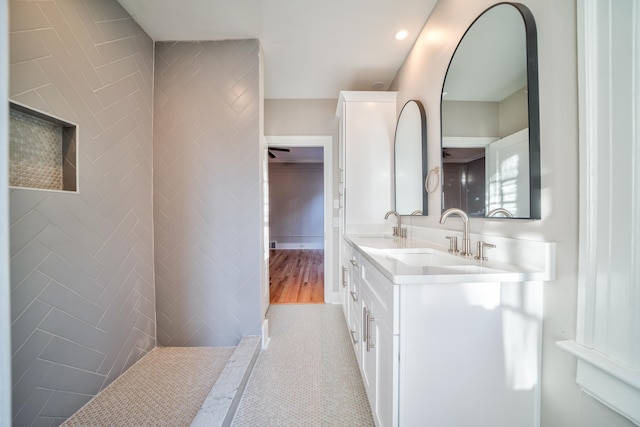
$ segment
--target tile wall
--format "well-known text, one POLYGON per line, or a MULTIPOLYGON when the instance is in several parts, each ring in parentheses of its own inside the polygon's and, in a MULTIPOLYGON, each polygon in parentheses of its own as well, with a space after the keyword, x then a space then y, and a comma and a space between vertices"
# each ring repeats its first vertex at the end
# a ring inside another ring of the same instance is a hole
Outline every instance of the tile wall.
POLYGON ((164 42, 156 44, 154 114, 154 212, 158 339, 159 345, 172 346, 236 345, 242 335, 260 335, 260 283, 261 245, 259 161, 260 110, 259 43, 256 39, 212 42, 164 42))
MULTIPOLYGON (((10 0, 10 98, 17 103, 78 124, 79 172, 78 193, 69 193, 14 189, 10 192, 11 310, 12 332, 13 426, 58 425, 153 347, 156 341, 153 250, 152 191, 152 140, 153 42, 115 0, 22 1, 10 0)), ((67 146, 68 160, 75 158, 72 147, 67 146)))

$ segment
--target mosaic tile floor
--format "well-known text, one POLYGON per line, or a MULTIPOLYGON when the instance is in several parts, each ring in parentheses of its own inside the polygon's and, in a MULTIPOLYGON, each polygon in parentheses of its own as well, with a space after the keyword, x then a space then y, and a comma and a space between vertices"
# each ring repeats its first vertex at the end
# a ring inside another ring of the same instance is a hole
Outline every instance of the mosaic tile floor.
POLYGON ((234 347, 191 347, 187 348, 171 347, 155 348, 64 423, 63 427, 101 427, 124 427, 139 426, 170 427, 189 426, 233 352, 234 347))
POLYGON ((238 427, 261 426, 338 426, 342 427, 353 426, 362 427, 374 425, 365 392, 340 305, 317 304, 313 305, 271 305, 267 316, 269 320, 271 339, 268 349, 260 354, 244 394, 238 408, 232 425, 238 427))

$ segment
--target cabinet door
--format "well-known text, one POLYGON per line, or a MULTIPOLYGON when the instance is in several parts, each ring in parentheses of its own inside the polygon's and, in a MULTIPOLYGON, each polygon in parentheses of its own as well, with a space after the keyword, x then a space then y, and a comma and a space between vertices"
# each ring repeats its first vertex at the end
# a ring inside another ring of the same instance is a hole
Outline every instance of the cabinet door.
POLYGON ((357 303, 353 304, 350 304, 351 315, 349 323, 349 332, 351 341, 354 348, 355 355, 357 360, 358 366, 361 366, 361 362, 362 336, 361 331, 362 331, 360 318, 361 306, 357 303))
POLYGON ((373 323, 375 347, 377 365, 376 378, 376 398, 374 418, 379 426, 398 426, 398 348, 399 336, 392 334, 390 329, 385 322, 376 319, 373 323))
POLYGON ((371 300, 367 297, 367 293, 363 291, 362 312, 362 334, 361 357, 361 368, 364 385, 373 415, 376 420, 376 425, 381 425, 377 421, 376 413, 377 395, 377 386, 376 382, 377 376, 377 362, 376 341, 378 333, 376 327, 375 319, 371 310, 371 300))
POLYGON ((354 251, 349 261, 350 269, 349 283, 347 300, 348 300, 347 304, 349 305, 349 317, 350 333, 355 346, 356 356, 360 364, 361 358, 362 335, 361 332, 361 298, 360 291, 361 287, 360 280, 360 256, 354 251))
POLYGON ((398 366, 398 336, 392 334, 391 330, 380 314, 380 308, 375 298, 367 292, 368 288, 363 293, 363 317, 362 370, 363 379, 376 425, 380 427, 397 426, 398 422, 397 410, 398 404, 397 372, 398 366))
POLYGON ((391 186, 392 180, 393 141, 395 126, 396 103, 347 102, 344 107, 344 132, 343 130, 345 165, 345 222, 347 226, 347 233, 349 225, 358 224, 377 224, 384 223, 384 213, 393 207, 391 186))
POLYGON ((339 287, 342 307, 346 322, 348 323, 349 319, 349 315, 348 311, 349 305, 348 301, 349 295, 349 263, 342 258, 340 261, 341 266, 340 275, 340 285, 339 287))
POLYGON ((352 256, 353 249, 349 243, 341 238, 339 247, 340 251, 340 274, 339 278, 340 282, 339 289, 341 298, 341 302, 343 307, 343 311, 347 325, 350 325, 349 301, 350 297, 351 269, 351 264, 350 260, 352 256))

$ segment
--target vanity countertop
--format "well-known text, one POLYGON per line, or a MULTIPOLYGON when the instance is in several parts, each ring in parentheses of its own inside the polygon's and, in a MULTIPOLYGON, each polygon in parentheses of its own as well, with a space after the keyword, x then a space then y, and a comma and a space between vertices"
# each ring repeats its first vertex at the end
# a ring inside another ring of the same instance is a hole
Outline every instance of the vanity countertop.
POLYGON ((387 235, 347 235, 346 240, 353 246, 386 277, 393 283, 398 285, 409 284, 436 284, 459 283, 507 282, 543 281, 549 279, 547 272, 533 268, 492 260, 482 262, 474 259, 453 255, 447 252, 447 247, 420 240, 408 238, 397 238, 387 235), (434 257, 434 265, 420 265, 420 261, 411 260, 413 256, 434 257), (406 258, 405 262, 400 260, 406 258))

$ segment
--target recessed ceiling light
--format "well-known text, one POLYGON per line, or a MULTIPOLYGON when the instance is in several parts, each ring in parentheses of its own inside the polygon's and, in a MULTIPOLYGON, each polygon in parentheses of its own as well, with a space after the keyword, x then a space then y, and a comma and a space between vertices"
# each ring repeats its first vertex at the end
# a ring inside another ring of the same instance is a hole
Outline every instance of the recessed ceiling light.
POLYGON ((408 35, 408 34, 407 30, 399 30, 395 35, 395 39, 398 40, 404 40, 408 35))
POLYGON ((374 82, 371 86, 372 89, 376 90, 380 90, 384 88, 384 83, 380 81, 376 81, 378 82, 374 82))

